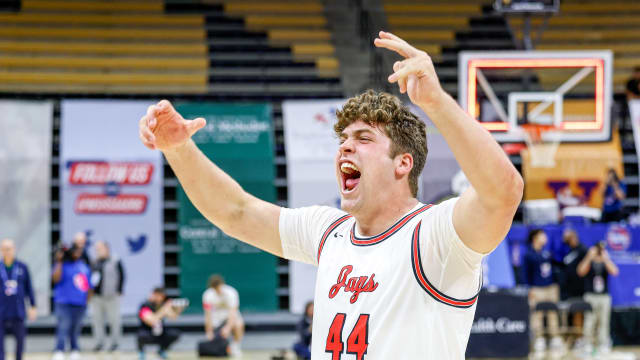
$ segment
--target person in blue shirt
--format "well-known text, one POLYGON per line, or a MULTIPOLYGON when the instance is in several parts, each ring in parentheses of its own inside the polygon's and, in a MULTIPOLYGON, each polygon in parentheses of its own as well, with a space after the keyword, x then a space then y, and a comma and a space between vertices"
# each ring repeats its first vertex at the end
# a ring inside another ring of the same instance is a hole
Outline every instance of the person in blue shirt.
POLYGON ((624 219, 623 205, 623 201, 626 197, 626 186, 619 178, 615 170, 610 168, 607 174, 607 181, 604 195, 601 222, 610 222, 619 221, 624 219))
POLYGON ((313 311, 314 305, 313 301, 309 301, 305 307, 305 311, 302 317, 296 327, 296 329, 299 335, 299 339, 297 343, 295 343, 293 348, 295 352, 299 359, 305 359, 303 360, 311 359, 311 352, 310 348, 311 344, 312 333, 313 311))
POLYGON ((0 243, 0 249, 2 253, 2 262, 0 265, 0 360, 4 360, 4 336, 5 332, 14 334, 16 341, 16 360, 21 360, 24 348, 24 341, 26 336, 25 317, 33 321, 36 317, 36 304, 28 267, 23 263, 16 260, 15 255, 16 251, 14 241, 10 239, 3 239, 0 243), (25 300, 28 298, 30 304, 30 308, 25 308, 25 300))
POLYGON ((90 268, 82 258, 83 248, 74 245, 69 249, 61 249, 57 251, 53 273, 55 313, 57 318, 56 345, 53 360, 64 360, 65 340, 69 338, 71 350, 70 360, 79 360, 80 356, 78 344, 78 338, 82 326, 82 322, 90 295, 91 285, 89 280, 91 276, 90 268))
POLYGON ((547 325, 547 331, 551 338, 551 342, 550 346, 552 351, 560 351, 564 346, 563 342, 559 335, 558 318, 556 313, 552 312, 543 313, 535 310, 536 305, 541 302, 552 302, 557 303, 559 300, 559 287, 553 276, 553 261, 550 252, 544 249, 548 239, 546 233, 540 229, 534 229, 530 231, 528 238, 528 248, 523 259, 523 267, 524 279, 530 287, 529 294, 529 303, 531 310, 531 327, 535 336, 534 345, 534 352, 541 353, 546 350, 546 341, 543 335, 543 316, 546 315, 547 325))

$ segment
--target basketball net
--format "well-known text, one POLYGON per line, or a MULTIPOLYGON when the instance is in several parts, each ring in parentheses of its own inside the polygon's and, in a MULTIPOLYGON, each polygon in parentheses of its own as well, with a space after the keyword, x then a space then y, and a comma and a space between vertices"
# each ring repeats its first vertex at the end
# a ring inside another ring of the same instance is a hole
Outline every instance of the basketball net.
POLYGON ((523 136, 529 152, 531 166, 541 168, 552 168, 556 166, 555 157, 560 142, 561 130, 553 125, 539 124, 531 123, 529 124, 524 124, 520 126, 523 131, 523 136))

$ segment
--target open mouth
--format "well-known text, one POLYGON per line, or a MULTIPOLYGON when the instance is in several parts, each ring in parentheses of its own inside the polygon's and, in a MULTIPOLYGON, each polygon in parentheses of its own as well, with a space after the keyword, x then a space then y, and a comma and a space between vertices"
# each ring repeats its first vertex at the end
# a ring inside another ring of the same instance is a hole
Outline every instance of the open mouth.
POLYGON ((353 191, 357 186, 359 182, 361 174, 359 169, 352 163, 348 162, 344 162, 340 165, 340 169, 342 177, 343 191, 346 193, 353 191))

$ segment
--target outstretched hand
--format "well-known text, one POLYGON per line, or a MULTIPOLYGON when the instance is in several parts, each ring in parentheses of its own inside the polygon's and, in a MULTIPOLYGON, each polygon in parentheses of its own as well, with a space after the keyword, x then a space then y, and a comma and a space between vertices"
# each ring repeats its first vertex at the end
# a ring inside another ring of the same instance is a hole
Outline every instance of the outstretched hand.
POLYGON ((428 108, 435 102, 439 100, 444 93, 441 87, 430 56, 425 52, 415 48, 402 39, 388 32, 380 31, 379 38, 374 39, 374 45, 377 47, 385 48, 393 51, 404 57, 404 60, 395 62, 393 66, 394 73, 387 78, 390 83, 395 83, 397 82, 401 93, 407 93, 411 101, 415 104, 424 108, 428 108))
POLYGON ((142 142, 146 147, 153 150, 157 149, 163 151, 175 149, 185 144, 195 133, 206 125, 206 120, 203 118, 197 118, 193 120, 185 120, 173 107, 169 101, 162 100, 155 105, 150 105, 145 116, 143 116, 139 122, 139 135, 142 142))

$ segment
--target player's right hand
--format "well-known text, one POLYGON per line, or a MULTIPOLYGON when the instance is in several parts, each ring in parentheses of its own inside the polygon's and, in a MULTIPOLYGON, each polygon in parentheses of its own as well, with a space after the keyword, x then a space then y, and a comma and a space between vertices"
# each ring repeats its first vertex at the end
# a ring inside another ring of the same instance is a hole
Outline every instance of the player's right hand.
POLYGON ((162 100, 155 105, 151 105, 148 109, 146 115, 142 117, 139 123, 139 136, 143 144, 148 148, 154 150, 166 151, 175 149, 187 143, 193 134, 205 126, 206 122, 204 118, 197 118, 193 120, 185 120, 173 107, 169 101, 162 100))

